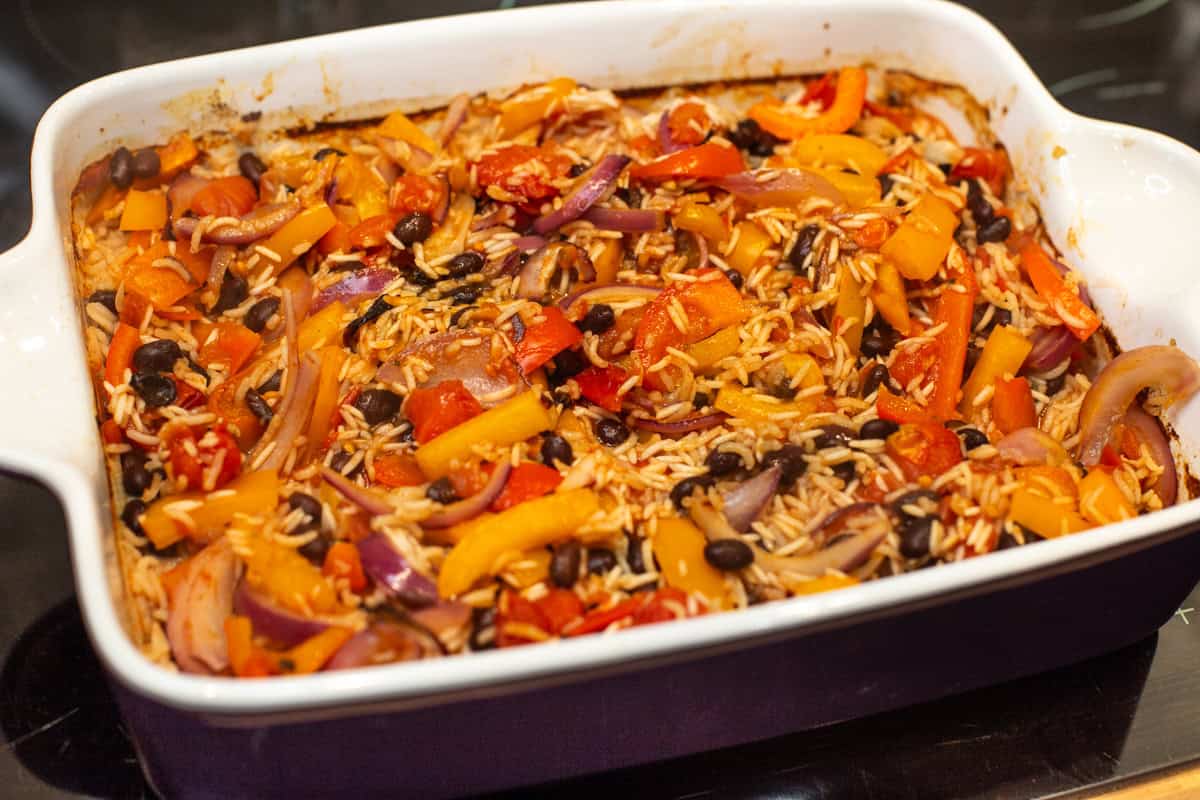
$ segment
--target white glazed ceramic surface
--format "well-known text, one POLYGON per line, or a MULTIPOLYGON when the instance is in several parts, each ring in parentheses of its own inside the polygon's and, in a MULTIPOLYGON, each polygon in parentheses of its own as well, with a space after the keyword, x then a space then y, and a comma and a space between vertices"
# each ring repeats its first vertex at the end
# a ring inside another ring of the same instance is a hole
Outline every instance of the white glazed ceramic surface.
MULTIPOLYGON (((137 146, 160 141, 179 127, 213 128, 226 116, 260 108, 268 121, 288 121, 305 114, 351 118, 390 107, 425 108, 459 92, 509 87, 562 74, 609 88, 807 72, 867 61, 961 84, 992 109, 993 126, 1012 154, 1018 174, 1030 179, 1054 239, 1091 282, 1093 294, 1123 348, 1174 340, 1191 354, 1200 354, 1200 319, 1188 313, 1198 294, 1192 261, 1200 246, 1200 154, 1159 134, 1078 117, 1058 105, 1007 41, 981 17, 949 3, 871 0, 811 2, 666 0, 541 7, 405 23, 177 61, 112 75, 73 90, 48 109, 36 132, 32 164, 34 220, 29 237, 0 259, 0 466, 33 475, 55 490, 66 508, 79 596, 96 648, 111 671, 134 690, 170 705, 249 723, 280 712, 335 713, 355 705, 421 705, 509 689, 524 682, 566 680, 651 660, 684 659, 749 640, 790 635, 986 583, 1008 580, 1197 522, 1198 501, 1095 531, 871 583, 854 589, 757 606, 744 611, 543 645, 368 669, 261 681, 236 681, 177 674, 153 665, 136 651, 122 629, 113 590, 109 503, 72 279, 67 202, 81 167, 118 144, 137 146)), ((1200 443, 1200 402, 1171 417, 1184 442, 1200 443)))

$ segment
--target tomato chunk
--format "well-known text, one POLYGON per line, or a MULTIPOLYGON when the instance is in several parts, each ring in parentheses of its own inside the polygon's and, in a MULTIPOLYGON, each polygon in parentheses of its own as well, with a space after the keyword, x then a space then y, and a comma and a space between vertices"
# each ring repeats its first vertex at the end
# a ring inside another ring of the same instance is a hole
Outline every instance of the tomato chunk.
POLYGON ((498 512, 534 498, 540 497, 554 491, 563 479, 557 470, 542 464, 531 462, 525 462, 514 468, 501 492, 491 505, 491 509, 498 512))
POLYGON ((420 445, 430 441, 442 433, 482 413, 482 406, 460 380, 447 380, 434 385, 414 390, 410 395, 405 406, 405 412, 413 426, 415 439, 420 445))
POLYGON ((219 217, 232 216, 239 217, 252 210, 258 199, 257 189, 253 183, 241 175, 229 177, 218 178, 205 185, 192 199, 189 208, 199 216, 210 216, 219 217))
POLYGON ((619 367, 611 365, 603 368, 595 366, 589 367, 575 377, 582 395, 587 399, 605 409, 614 412, 620 412, 622 404, 618 391, 628 377, 628 373, 619 367))
POLYGON ((524 145, 511 145, 484 154, 474 165, 478 184, 485 189, 492 188, 500 190, 498 199, 505 200, 504 194, 513 196, 519 204, 534 205, 559 194, 559 189, 551 182, 566 175, 572 163, 568 157, 549 148, 524 145))
POLYGON ((553 306, 547 306, 539 312, 540 320, 526 325, 524 334, 516 346, 516 359, 523 373, 528 375, 546 363, 561 351, 575 346, 583 340, 583 333, 566 318, 561 310, 553 306))
POLYGON ((886 451, 897 463, 910 480, 923 476, 934 477, 946 471, 962 460, 961 446, 957 435, 936 422, 903 423, 899 430, 889 436, 886 441, 886 451))

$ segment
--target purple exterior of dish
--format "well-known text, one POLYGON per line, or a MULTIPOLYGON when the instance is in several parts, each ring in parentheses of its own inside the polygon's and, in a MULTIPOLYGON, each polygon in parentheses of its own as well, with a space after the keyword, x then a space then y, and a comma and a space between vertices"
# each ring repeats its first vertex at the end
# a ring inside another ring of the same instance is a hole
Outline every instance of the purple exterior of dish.
POLYGON ((229 728, 138 696, 117 684, 117 694, 149 780, 165 798, 306 797, 445 797, 525 785, 711 750, 881 712, 1072 663, 1137 641, 1167 622, 1200 577, 1200 533, 1173 531, 1151 546, 1057 574, 1026 574, 1017 582, 969 596, 942 595, 921 608, 900 607, 876 618, 847 620, 838 627, 668 665, 653 665, 599 678, 576 676, 571 684, 528 688, 518 693, 403 711, 370 711, 331 719, 229 728))

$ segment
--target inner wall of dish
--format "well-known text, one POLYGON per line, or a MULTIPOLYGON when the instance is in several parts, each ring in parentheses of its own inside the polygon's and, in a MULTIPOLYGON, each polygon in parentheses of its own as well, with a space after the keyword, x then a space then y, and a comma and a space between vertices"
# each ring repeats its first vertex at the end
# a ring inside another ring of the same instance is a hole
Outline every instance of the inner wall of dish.
MULTIPOLYGON (((1190 353, 1200 353, 1200 331, 1187 313, 1187 298, 1195 293, 1189 260, 1200 248, 1200 232, 1188 210, 1200 207, 1200 157, 1167 146, 1143 133, 1075 118, 1055 105, 1017 55, 978 17, 954 6, 923 6, 920 18, 891 4, 866 1, 801 5, 758 1, 731 5, 710 1, 627 5, 599 3, 580 8, 547 8, 410 23, 234 52, 140 70, 85 88, 52 143, 56 214, 65 227, 69 190, 85 164, 119 144, 138 146, 162 140, 177 129, 218 130, 245 112, 262 111, 265 126, 287 126, 314 120, 364 118, 398 107, 410 110, 437 106, 457 92, 505 89, 562 74, 614 89, 811 72, 850 62, 908 69, 924 77, 961 84, 991 110, 993 129, 1011 151, 1017 174, 1026 178, 1040 203, 1046 225, 1066 258, 1089 278, 1094 297, 1122 348, 1173 341, 1190 353)), ((1200 410, 1194 405, 1168 416, 1186 442, 1200 442, 1200 410)), ((1195 472, 1200 466, 1200 448, 1187 445, 1182 453, 1195 472)))

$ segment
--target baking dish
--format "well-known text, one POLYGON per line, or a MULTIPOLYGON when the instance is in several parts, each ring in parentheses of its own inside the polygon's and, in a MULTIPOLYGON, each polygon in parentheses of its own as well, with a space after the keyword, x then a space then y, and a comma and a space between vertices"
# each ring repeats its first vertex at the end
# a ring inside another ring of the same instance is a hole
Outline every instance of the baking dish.
MULTIPOLYGON (((760 3, 672 2, 551 7, 408 23, 152 66, 102 79, 67 94, 48 111, 35 138, 33 169, 35 222, 28 238, 0 259, 0 370, 12 380, 0 403, 0 465, 34 475, 57 491, 67 510, 80 599, 97 649, 113 676, 151 778, 165 794, 229 796, 314 792, 309 775, 330 775, 326 793, 404 788, 421 795, 478 790, 675 755, 854 716, 1066 662, 1130 641, 1162 624, 1198 577, 1190 530, 1200 512, 1195 502, 1094 532, 829 594, 653 628, 456 659, 246 684, 169 673, 142 659, 123 634, 112 561, 110 516, 68 257, 67 195, 82 165, 119 143, 144 144, 180 127, 206 130, 249 110, 262 110, 269 125, 321 118, 329 108, 352 120, 389 107, 426 108, 453 95, 568 74, 595 85, 621 87, 804 72, 866 60, 965 85, 993 109, 993 127, 1010 148, 1019 174, 1029 177, 1054 239, 1091 280, 1094 296, 1122 347, 1174 341, 1188 352, 1200 352, 1196 324, 1187 318, 1190 212, 1200 200, 1200 161, 1193 151, 1158 135, 1075 117, 1056 104, 1004 39, 974 14, 944 3, 760 3), (1098 622, 1093 615, 1111 592, 1123 601, 1098 622), (302 759, 320 766, 300 776, 285 767, 302 759), (409 755, 400 763, 382 758, 400 743, 409 755), (543 731, 522 744, 514 732, 543 731), (504 752, 479 753, 498 740, 504 752)), ((1193 404, 1170 418, 1184 442, 1200 441, 1200 412, 1193 404)))

